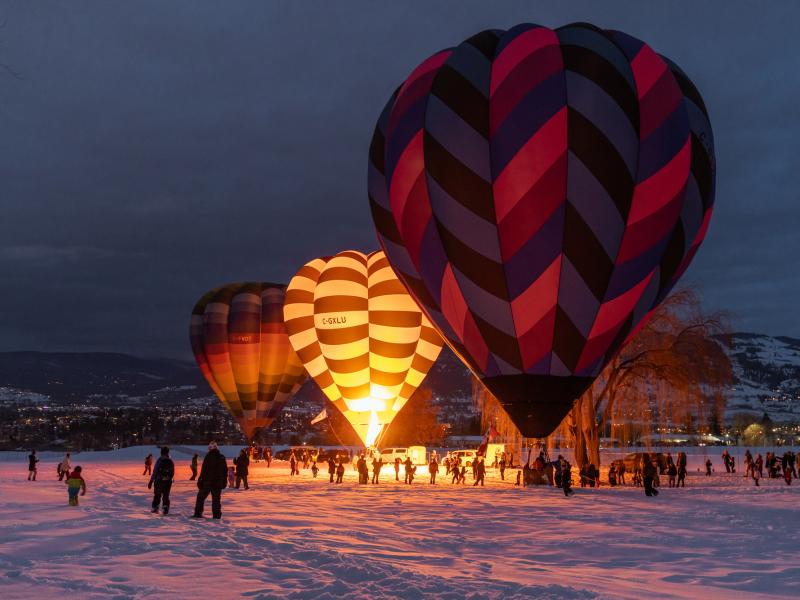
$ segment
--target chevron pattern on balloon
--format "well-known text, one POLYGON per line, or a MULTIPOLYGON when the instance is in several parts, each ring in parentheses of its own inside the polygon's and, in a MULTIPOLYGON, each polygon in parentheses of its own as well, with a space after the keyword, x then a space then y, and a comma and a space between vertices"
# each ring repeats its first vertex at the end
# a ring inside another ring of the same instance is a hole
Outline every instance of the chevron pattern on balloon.
POLYGON ((452 348, 497 396, 525 433, 548 434, 638 325, 665 296, 691 261, 706 232, 713 202, 713 145, 707 113, 697 89, 679 68, 630 35, 579 23, 553 30, 532 24, 482 32, 425 60, 395 92, 378 120, 370 149, 369 182, 370 204, 379 239, 396 273, 452 348))

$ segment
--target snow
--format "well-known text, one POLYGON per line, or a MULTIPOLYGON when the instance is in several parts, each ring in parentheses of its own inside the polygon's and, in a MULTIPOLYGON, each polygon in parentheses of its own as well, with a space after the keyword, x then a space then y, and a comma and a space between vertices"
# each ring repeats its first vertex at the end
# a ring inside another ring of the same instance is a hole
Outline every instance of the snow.
MULTIPOLYGON (((646 498, 640 487, 577 489, 571 499, 549 487, 519 488, 513 485, 515 470, 507 471, 505 482, 490 468, 485 488, 451 485, 445 477, 434 487, 421 472, 411 487, 394 481, 393 469, 384 467, 379 486, 357 486, 355 472, 348 467, 344 485, 329 485, 325 468, 314 481, 309 469, 291 479, 286 463, 251 464, 251 490, 224 491, 222 521, 190 519, 196 488, 188 479, 191 448, 173 448, 177 469, 170 516, 149 513, 151 496, 142 473, 143 457, 155 448, 141 447, 73 455, 73 464, 82 464, 89 491, 77 508, 68 506, 65 486, 54 477, 59 455, 43 454, 37 482, 27 482, 25 454, 5 453, 0 457, 0 596, 4 599, 77 597, 82 598, 330 598, 632 598, 795 598, 800 597, 799 537, 796 522, 800 487, 777 480, 763 480, 760 489, 739 473, 706 477, 696 472, 708 454, 718 468, 721 448, 692 449, 687 489, 662 489, 658 498, 646 498)), ((223 448, 227 456, 234 457, 236 448, 223 448)))

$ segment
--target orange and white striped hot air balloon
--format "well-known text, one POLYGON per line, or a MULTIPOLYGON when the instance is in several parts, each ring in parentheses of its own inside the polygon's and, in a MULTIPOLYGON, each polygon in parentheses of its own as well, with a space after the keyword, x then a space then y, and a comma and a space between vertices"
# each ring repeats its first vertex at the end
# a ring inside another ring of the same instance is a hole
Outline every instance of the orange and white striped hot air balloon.
POLYGON ((441 350, 442 340, 394 273, 382 251, 365 254, 355 251, 344 251, 332 257, 312 260, 300 269, 288 285, 284 307, 284 318, 291 343, 308 372, 327 396, 348 420, 366 446, 375 445, 384 430, 422 382, 441 350))
POLYGON ((228 284, 210 291, 199 300, 193 309, 190 327, 190 341, 198 366, 212 389, 239 424, 249 441, 263 429, 269 427, 284 405, 299 388, 305 377, 305 371, 290 344, 283 320, 284 285, 256 282, 228 284))

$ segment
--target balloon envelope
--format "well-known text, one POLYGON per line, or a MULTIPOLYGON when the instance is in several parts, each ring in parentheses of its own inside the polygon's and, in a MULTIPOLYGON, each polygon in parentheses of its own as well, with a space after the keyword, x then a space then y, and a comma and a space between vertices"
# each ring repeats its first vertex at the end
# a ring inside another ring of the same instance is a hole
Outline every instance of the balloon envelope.
POLYGON ((284 316, 291 343, 309 373, 326 395, 348 420, 365 445, 371 446, 419 386, 441 350, 442 340, 393 272, 382 251, 367 255, 354 251, 344 251, 333 257, 313 260, 302 267, 288 285, 284 307, 284 316))
POLYGON ((190 337, 193 353, 200 369, 212 389, 239 424, 249 441, 260 431, 270 426, 285 404, 299 388, 305 377, 305 370, 290 344, 283 320, 283 305, 286 286, 270 283, 247 282, 230 284, 210 291, 199 300, 191 314, 190 337))
POLYGON ((606 31, 588 24, 573 24, 554 30, 527 23, 509 29, 485 31, 420 63, 392 96, 378 120, 370 149, 369 190, 372 213, 382 247, 397 274, 442 336, 495 396, 524 435, 537 438, 549 434, 636 328, 665 296, 689 264, 706 233, 714 197, 714 152, 710 124, 701 96, 685 74, 641 41, 619 31, 606 31))

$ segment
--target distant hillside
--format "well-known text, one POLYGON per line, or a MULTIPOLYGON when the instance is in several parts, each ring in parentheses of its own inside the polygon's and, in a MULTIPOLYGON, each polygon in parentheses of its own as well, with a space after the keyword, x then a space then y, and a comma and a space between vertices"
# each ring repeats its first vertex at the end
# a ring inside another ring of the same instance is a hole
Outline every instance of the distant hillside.
POLYGON ((765 413, 775 422, 800 421, 800 340, 783 336, 777 337, 751 333, 737 333, 732 336, 733 346, 730 351, 737 381, 729 397, 727 408, 727 419, 738 413, 748 413, 759 417, 765 413))
MULTIPOLYGON (((61 402, 85 401, 102 405, 106 403, 155 404, 171 403, 212 396, 211 391, 193 362, 169 359, 139 358, 123 354, 101 353, 72 353, 0 352, 0 399, 61 402)), ((730 352, 737 380, 731 391, 726 413, 728 422, 735 414, 746 413, 760 417, 765 411, 775 422, 800 421, 800 340, 787 337, 775 337, 752 333, 736 333, 731 336, 733 344, 730 352)), ((474 411, 466 400, 472 393, 471 374, 446 347, 425 380, 441 410, 474 411)), ((324 405, 323 397, 314 384, 309 381, 286 409, 308 414, 318 412, 324 405)))
POLYGON ((104 400, 126 398, 135 403, 145 403, 149 400, 156 401, 177 401, 198 395, 207 396, 209 391, 196 366, 189 362, 170 359, 142 358, 116 353, 59 353, 37 352, 1 352, 0 357, 0 387, 26 391, 47 396, 52 402, 67 402, 87 400, 102 404, 104 400))

